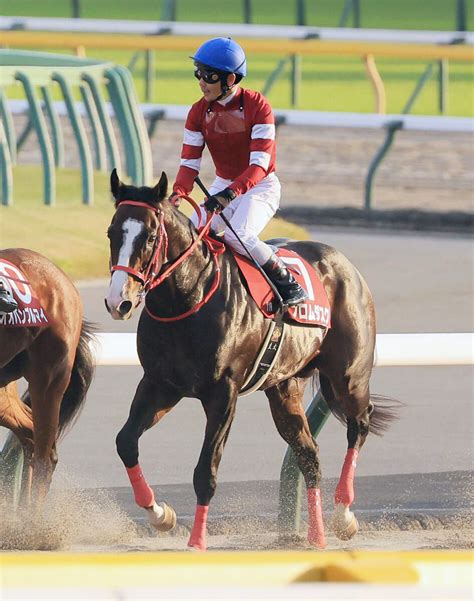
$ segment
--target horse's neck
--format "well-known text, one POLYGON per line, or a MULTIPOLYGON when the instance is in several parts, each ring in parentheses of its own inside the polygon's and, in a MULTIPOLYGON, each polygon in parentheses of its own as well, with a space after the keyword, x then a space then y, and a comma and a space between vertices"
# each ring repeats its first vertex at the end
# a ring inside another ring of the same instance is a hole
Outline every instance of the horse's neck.
MULTIPOLYGON (((213 277, 213 262, 210 253, 202 242, 198 242, 191 254, 178 266, 164 282, 152 291, 150 299, 163 316, 188 310, 202 299, 204 291, 208 286, 209 278, 213 277)), ((197 232, 188 220, 174 213, 165 226, 167 231, 168 239, 167 268, 173 264, 191 246, 198 236, 197 232)))

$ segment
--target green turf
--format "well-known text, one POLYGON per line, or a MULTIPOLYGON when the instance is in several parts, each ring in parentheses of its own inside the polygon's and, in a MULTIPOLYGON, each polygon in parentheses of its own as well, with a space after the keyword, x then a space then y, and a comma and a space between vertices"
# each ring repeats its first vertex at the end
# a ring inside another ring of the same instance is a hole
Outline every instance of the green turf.
MULTIPOLYGON (((57 204, 53 207, 46 207, 41 200, 42 180, 42 170, 38 165, 14 167, 14 205, 0 208, 0 248, 17 247, 26 247, 31 248, 45 255, 62 268, 74 279, 82 279, 107 277, 109 256, 106 232, 113 213, 113 205, 109 192, 109 174, 95 172, 94 177, 96 193, 93 206, 85 206, 81 204, 81 192, 80 177, 78 171, 70 169, 60 169, 57 173, 57 204)), ((267 238, 278 237, 288 237, 298 239, 307 239, 309 234, 302 228, 279 219, 274 219, 264 231, 262 235, 267 238)), ((189 216, 191 209, 184 202, 183 209, 189 216)))
MULTIPOLYGON (((360 27, 372 28, 422 29, 429 30, 456 30, 456 0, 360 0, 360 27)), ((161 18, 165 0, 80 0, 81 16, 87 18, 157 20, 161 18)), ((177 12, 177 20, 183 21, 218 22, 243 22, 244 2, 240 0, 217 2, 213 0, 176 0, 177 12)), ((41 16, 46 17, 72 17, 72 2, 68 0, 0 0, 1 15, 41 16)), ((296 24, 296 0, 252 0, 252 22, 262 24, 296 24)), ((326 27, 338 27, 346 0, 306 0, 306 21, 308 25, 326 27)), ((472 30, 474 21, 474 0, 467 0, 466 5, 468 20, 468 29, 472 30)), ((352 17, 347 23, 350 27, 353 23, 352 17)))

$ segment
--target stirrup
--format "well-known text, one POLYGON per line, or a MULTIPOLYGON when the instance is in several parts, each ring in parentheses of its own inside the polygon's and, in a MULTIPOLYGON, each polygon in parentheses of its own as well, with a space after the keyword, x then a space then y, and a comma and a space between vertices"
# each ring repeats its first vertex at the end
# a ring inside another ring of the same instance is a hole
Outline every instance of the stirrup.
POLYGON ((284 299, 284 304, 290 307, 297 305, 304 301, 308 299, 308 295, 305 290, 301 287, 298 288, 300 289, 296 291, 297 293, 292 296, 287 297, 289 298, 284 299))
POLYGON ((280 288, 278 291, 283 300, 284 304, 290 306, 288 307, 293 307, 294 305, 298 305, 307 299, 308 295, 305 289, 300 286, 294 279, 291 285, 287 286, 282 290, 280 288))

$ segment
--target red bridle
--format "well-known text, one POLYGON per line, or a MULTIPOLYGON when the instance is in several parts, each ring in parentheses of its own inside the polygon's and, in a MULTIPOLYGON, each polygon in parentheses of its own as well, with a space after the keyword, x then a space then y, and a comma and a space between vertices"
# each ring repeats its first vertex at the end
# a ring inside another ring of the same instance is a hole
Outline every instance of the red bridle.
POLYGON ((201 301, 189 310, 177 316, 167 318, 158 316, 152 313, 145 303, 148 314, 155 320, 167 322, 181 320, 198 311, 203 305, 207 303, 219 286, 221 274, 217 256, 224 252, 225 248, 224 244, 209 237, 209 231, 214 214, 209 217, 205 225, 201 227, 201 218, 199 208, 193 199, 187 196, 182 196, 192 205, 199 216, 198 236, 185 252, 159 275, 156 270, 161 251, 164 246, 163 256, 167 257, 168 237, 164 223, 164 215, 162 211, 146 203, 128 200, 120 201, 119 205, 137 206, 154 211, 158 218, 159 224, 157 230, 157 240, 147 267, 143 273, 127 266, 117 265, 111 267, 111 273, 118 271, 124 271, 136 278, 142 285, 144 295, 159 285, 175 271, 178 266, 182 264, 193 251, 201 240, 206 244, 211 253, 215 267, 215 276, 211 288, 201 301))
POLYGON ((163 212, 156 208, 146 203, 137 201, 130 201, 126 200, 119 203, 121 205, 137 206, 151 210, 157 215, 159 223, 157 230, 157 237, 158 243, 155 243, 152 255, 146 269, 143 273, 130 267, 119 265, 111 266, 110 272, 123 271, 131 275, 141 283, 145 292, 147 292, 151 283, 157 275, 155 270, 163 244, 165 249, 164 256, 167 254, 168 239, 164 223, 164 219, 163 212))

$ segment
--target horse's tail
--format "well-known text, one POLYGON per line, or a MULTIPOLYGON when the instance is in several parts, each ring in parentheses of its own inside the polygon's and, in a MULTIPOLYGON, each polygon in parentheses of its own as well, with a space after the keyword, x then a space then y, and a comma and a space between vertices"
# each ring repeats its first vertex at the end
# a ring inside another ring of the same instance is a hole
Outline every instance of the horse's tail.
POLYGON ((391 422, 399 419, 399 413, 403 403, 396 399, 380 395, 371 395, 370 400, 373 407, 373 411, 370 415, 369 426, 369 432, 379 436, 382 436, 389 428, 391 422))
MULTIPOLYGON (((400 400, 380 395, 371 395, 370 399, 373 409, 370 415, 369 424, 369 432, 381 437, 389 428, 391 422, 399 418, 399 412, 403 404, 400 400)), ((345 425, 347 424, 347 419, 340 405, 331 403, 330 408, 332 413, 339 421, 345 425)))
POLYGON ((93 378, 95 365, 90 345, 94 338, 95 327, 86 320, 83 320, 80 337, 71 374, 70 381, 63 397, 60 409, 58 434, 58 438, 63 435, 71 427, 81 411, 85 401, 87 392, 93 378))

